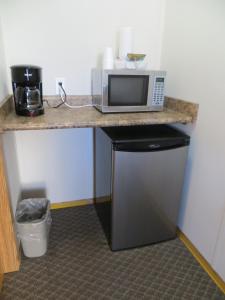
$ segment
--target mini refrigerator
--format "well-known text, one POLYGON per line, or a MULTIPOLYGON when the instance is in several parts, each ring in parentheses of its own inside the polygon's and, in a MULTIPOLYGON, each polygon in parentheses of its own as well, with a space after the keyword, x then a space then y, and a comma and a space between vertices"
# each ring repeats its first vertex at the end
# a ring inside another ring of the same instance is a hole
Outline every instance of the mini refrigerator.
POLYGON ((166 125, 150 125, 146 126, 134 126, 99 128, 95 129, 94 139, 95 167, 94 182, 95 206, 97 213, 110 246, 112 250, 119 250, 146 245, 172 239, 176 237, 176 230, 179 207, 183 185, 184 175, 190 137, 174 128, 166 125))

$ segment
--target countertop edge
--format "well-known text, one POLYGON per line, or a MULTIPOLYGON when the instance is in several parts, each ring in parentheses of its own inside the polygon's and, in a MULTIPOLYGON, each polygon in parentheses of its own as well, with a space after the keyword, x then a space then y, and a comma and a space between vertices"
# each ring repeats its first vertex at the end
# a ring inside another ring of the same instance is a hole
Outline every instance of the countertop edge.
POLYGON ((165 97, 165 107, 172 110, 190 115, 192 119, 192 123, 196 121, 197 119, 198 114, 199 104, 193 102, 180 99, 172 97, 166 96, 165 97))
POLYGON ((3 99, 0 103, 0 134, 4 132, 5 130, 3 129, 4 121, 8 114, 12 111, 13 107, 13 100, 12 95, 7 95, 7 96, 3 98, 3 99))
MULTIPOLYGON (((36 121, 38 117, 35 117, 35 122, 26 122, 21 119, 21 123, 17 121, 17 116, 13 114, 13 99, 11 94, 0 103, 0 133, 7 131, 35 130, 54 129, 79 128, 91 128, 107 126, 135 126, 159 124, 164 124, 181 123, 186 124, 195 122, 197 118, 198 108, 198 104, 166 96, 165 99, 165 111, 152 114, 152 119, 147 117, 141 113, 136 113, 141 115, 140 120, 135 113, 131 113, 133 118, 128 118, 128 114, 123 118, 121 113, 119 118, 107 118, 106 113, 103 118, 94 115, 92 119, 88 119, 88 112, 86 109, 87 119, 71 119, 71 121, 67 119, 66 109, 63 111, 65 114, 64 120, 60 121, 49 115, 49 122, 43 119, 39 125, 36 121), (10 115, 9 121, 6 119, 10 115), (13 122, 15 117, 17 122, 13 122)), ((82 96, 69 96, 70 103, 75 103, 80 106, 81 101, 85 103, 90 103, 91 96, 82 96)), ((54 101, 57 101, 57 97, 51 96, 47 96, 43 98, 54 101)))

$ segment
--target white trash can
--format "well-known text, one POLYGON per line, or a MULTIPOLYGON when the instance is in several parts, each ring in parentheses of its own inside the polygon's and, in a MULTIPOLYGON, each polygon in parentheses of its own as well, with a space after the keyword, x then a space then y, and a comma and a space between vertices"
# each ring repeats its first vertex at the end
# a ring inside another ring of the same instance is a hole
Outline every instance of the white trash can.
POLYGON ((30 257, 39 257, 45 254, 47 250, 49 233, 52 220, 50 210, 50 201, 44 198, 32 198, 30 199, 25 199, 19 202, 17 207, 16 214, 16 222, 18 237, 20 238, 23 250, 25 256, 30 257))

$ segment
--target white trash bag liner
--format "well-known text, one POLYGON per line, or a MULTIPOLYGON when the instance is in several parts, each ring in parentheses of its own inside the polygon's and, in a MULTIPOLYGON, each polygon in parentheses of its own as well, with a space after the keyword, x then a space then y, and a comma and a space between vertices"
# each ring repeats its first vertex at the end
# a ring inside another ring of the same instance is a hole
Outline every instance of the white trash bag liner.
POLYGON ((41 256, 45 254, 47 250, 50 227, 52 222, 50 210, 50 201, 45 198, 32 198, 28 199, 25 199, 19 202, 17 207, 16 214, 16 218, 17 234, 21 241, 23 250, 25 256, 30 257, 37 257, 41 256))

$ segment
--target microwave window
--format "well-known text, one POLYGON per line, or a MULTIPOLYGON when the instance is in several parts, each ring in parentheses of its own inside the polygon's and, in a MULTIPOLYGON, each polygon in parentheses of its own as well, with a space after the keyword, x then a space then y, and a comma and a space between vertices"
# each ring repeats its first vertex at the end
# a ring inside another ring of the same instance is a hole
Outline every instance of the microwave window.
POLYGON ((108 88, 108 106, 142 106, 147 105, 148 89, 149 80, 149 76, 145 75, 109 75, 108 88))

